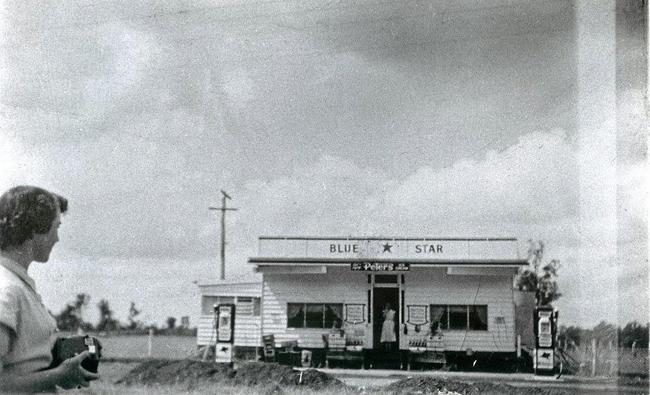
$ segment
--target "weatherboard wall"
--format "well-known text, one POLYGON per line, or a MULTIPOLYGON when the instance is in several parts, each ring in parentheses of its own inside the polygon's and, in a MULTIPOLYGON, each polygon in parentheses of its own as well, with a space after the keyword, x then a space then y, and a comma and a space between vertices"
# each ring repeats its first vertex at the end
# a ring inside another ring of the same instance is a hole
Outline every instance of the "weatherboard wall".
POLYGON ((328 333, 330 329, 300 328, 287 328, 287 303, 320 303, 367 304, 367 274, 329 268, 328 273, 318 274, 286 274, 264 273, 262 296, 262 322, 264 335, 273 334, 277 343, 296 340, 300 347, 311 348, 324 348, 322 335, 328 333))
MULTIPOLYGON (((404 306, 440 304, 459 305, 488 305, 488 329, 483 331, 467 330, 444 330, 445 348, 450 351, 464 351, 471 349, 476 352, 515 352, 514 304, 512 286, 513 268, 487 268, 455 273, 447 268, 413 268, 404 274, 404 284, 400 286, 404 293, 404 306)), ((289 303, 324 303, 363 304, 368 312, 368 291, 371 287, 367 280, 369 272, 352 272, 349 267, 329 267, 321 274, 264 273, 262 292, 262 331, 264 335, 273 334, 277 343, 295 340, 300 347, 315 348, 325 347, 321 335, 328 333, 328 329, 303 329, 287 327, 287 308, 289 303)), ((362 323, 366 330, 366 345, 372 345, 372 324, 362 323)), ((407 348, 406 336, 401 336, 401 348, 407 348)), ((414 326, 409 324, 408 333, 415 334, 414 326)), ((400 324, 400 332, 405 328, 400 324)))
MULTIPOLYGON (((236 298, 240 297, 253 298, 261 298, 261 282, 221 282, 210 283, 200 284, 201 298, 208 296, 227 297, 236 298)), ((235 335, 234 344, 237 346, 261 347, 261 315, 242 315, 236 308, 235 313, 235 335)), ((214 315, 203 312, 200 317, 197 329, 197 346, 211 345, 215 344, 216 338, 216 325, 214 315)))
MULTIPOLYGON (((449 271, 443 268, 437 269, 416 268, 405 275, 405 306, 410 304, 421 305, 488 305, 488 330, 443 330, 446 351, 465 351, 469 349, 481 352, 515 352, 515 322, 513 292, 513 269, 490 270, 484 276, 478 271, 471 275, 463 274, 448 274, 449 271)), ((410 327, 409 333, 413 333, 414 328, 410 327)))
MULTIPOLYGON (((234 342, 235 346, 261 347, 261 316, 236 316, 235 321, 235 337, 234 342)), ((208 345, 214 345, 216 340, 215 322, 213 315, 201 315, 197 331, 197 345, 201 346, 208 345)))

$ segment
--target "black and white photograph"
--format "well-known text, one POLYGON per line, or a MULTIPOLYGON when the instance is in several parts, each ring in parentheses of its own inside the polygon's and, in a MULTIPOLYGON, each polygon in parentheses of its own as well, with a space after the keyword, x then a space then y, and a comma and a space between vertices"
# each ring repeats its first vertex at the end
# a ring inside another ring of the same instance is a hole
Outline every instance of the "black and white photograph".
POLYGON ((646 0, 0 0, 0 393, 143 394, 441 394, 452 395, 501 394, 649 394, 650 293, 648 203, 648 5, 646 0))

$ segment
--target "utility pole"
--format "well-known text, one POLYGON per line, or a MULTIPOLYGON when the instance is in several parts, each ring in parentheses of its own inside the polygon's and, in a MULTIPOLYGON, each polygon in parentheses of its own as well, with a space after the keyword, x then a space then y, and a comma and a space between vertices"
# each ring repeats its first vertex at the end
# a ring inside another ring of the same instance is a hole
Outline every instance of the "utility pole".
POLYGON ((226 242, 225 237, 225 217, 226 211, 237 211, 237 208, 232 208, 226 207, 227 201, 232 199, 224 190, 221 190, 222 196, 222 203, 221 207, 209 207, 209 210, 221 211, 221 256, 220 279, 223 280, 225 279, 225 246, 226 242))

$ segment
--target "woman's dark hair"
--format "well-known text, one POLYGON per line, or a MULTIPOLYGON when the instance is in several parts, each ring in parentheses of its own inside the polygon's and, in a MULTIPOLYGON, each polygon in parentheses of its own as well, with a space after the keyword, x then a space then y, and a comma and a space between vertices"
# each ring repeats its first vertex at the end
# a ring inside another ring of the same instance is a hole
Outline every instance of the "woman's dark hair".
POLYGON ((41 188, 32 186, 15 186, 0 196, 0 250, 5 250, 10 247, 16 247, 21 245, 35 234, 41 234, 49 232, 51 226, 56 216, 57 209, 62 213, 67 212, 67 199, 41 188))

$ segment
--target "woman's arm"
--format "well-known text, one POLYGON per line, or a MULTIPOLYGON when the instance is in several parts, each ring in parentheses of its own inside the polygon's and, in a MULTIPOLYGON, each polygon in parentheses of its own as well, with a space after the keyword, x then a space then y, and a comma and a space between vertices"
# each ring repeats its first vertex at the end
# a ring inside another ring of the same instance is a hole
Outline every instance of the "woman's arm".
MULTIPOLYGON (((89 357, 89 353, 86 351, 65 361, 56 368, 48 370, 22 375, 3 372, 0 365, 0 393, 7 392, 41 392, 54 390, 56 385, 68 389, 80 386, 89 387, 88 382, 99 378, 99 375, 89 372, 81 367, 81 363, 85 358, 89 357)), ((0 357, 8 354, 11 335, 11 330, 4 325, 0 324, 0 357)))

